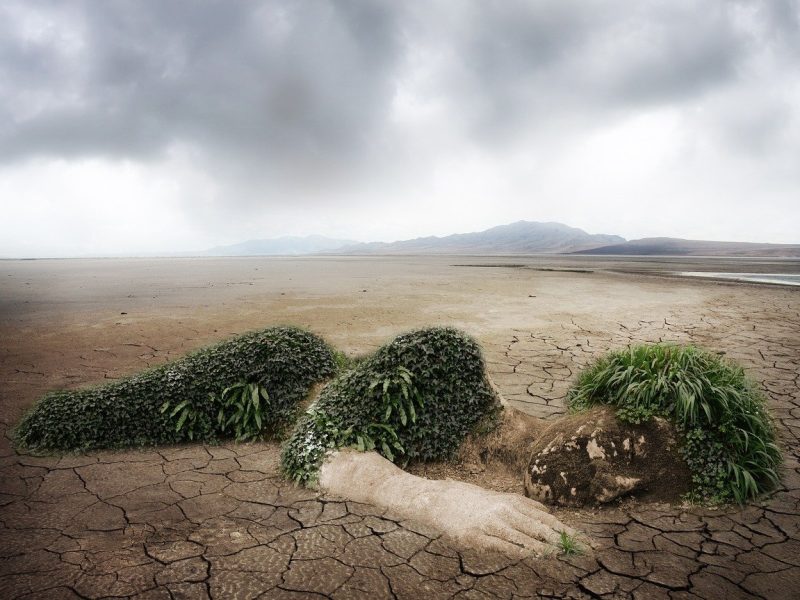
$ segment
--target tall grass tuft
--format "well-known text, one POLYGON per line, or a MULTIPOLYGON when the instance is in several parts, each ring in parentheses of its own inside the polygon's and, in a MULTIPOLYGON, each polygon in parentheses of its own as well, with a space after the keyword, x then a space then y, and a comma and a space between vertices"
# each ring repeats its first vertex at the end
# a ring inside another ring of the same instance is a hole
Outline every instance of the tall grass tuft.
POLYGON ((581 372, 567 399, 570 410, 580 411, 598 404, 616 406, 618 418, 638 424, 656 416, 663 416, 673 421, 683 438, 683 453, 693 473, 693 496, 714 503, 735 501, 741 504, 779 485, 778 471, 781 459, 772 421, 766 410, 765 398, 754 383, 747 378, 742 368, 716 355, 691 346, 656 344, 630 347, 625 350, 609 353, 581 372))

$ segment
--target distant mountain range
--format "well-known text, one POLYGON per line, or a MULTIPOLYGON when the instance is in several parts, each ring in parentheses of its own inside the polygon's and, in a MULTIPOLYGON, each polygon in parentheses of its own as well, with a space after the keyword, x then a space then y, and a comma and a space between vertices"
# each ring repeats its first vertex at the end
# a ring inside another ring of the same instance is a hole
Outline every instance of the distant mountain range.
POLYGON ((576 254, 600 255, 647 255, 694 256, 766 257, 800 257, 800 245, 708 241, 661 237, 633 240, 622 243, 577 251, 576 254))
POLYGON ((444 237, 426 237, 388 243, 376 242, 346 246, 335 251, 337 253, 362 255, 367 254, 516 254, 565 253, 594 248, 605 245, 624 242, 624 238, 613 235, 591 235, 580 229, 553 222, 544 223, 524 221, 495 227, 479 232, 455 234, 444 237))
POLYGON ((460 254, 493 255, 556 254, 629 255, 800 257, 800 245, 702 241, 671 238, 650 238, 628 241, 618 235, 592 234, 560 223, 520 221, 478 232, 455 234, 442 237, 426 237, 387 243, 381 242, 360 243, 350 240, 334 239, 316 235, 304 237, 285 237, 274 239, 251 240, 237 244, 212 248, 202 254, 213 256, 308 255, 318 254, 341 255, 397 255, 460 254))

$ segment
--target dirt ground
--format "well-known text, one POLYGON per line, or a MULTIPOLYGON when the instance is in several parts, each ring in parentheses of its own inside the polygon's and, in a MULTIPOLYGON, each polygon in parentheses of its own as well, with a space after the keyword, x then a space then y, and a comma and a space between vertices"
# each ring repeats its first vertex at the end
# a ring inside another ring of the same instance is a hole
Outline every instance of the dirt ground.
POLYGON ((784 260, 674 259, 410 257, 328 258, 140 259, 0 261, 0 598, 235 598, 350 598, 487 597, 796 598, 800 593, 800 290, 776 286, 713 282, 661 276, 676 271, 800 273, 800 262, 784 260), (10 443, 11 427, 42 392, 118 378, 237 333, 284 322, 308 327, 350 354, 369 352, 402 331, 426 325, 449 324, 465 329, 482 342, 491 376, 514 405, 535 416, 553 419, 564 412, 563 399, 572 377, 583 365, 609 349, 646 341, 691 341, 740 361, 767 392, 785 452, 784 487, 754 506, 718 510, 632 501, 599 510, 557 511, 558 517, 591 535, 598 547, 579 556, 518 560, 460 549, 438 534, 363 505, 319 497, 282 481, 277 470, 278 448, 271 444, 195 446, 46 458, 16 454, 10 443))

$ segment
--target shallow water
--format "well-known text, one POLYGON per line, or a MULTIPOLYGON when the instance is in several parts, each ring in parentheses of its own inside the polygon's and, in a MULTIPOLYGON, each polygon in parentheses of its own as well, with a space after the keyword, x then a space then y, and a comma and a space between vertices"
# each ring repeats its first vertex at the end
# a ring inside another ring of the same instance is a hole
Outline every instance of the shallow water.
POLYGON ((733 273, 713 272, 688 271, 679 273, 680 275, 691 277, 700 277, 758 283, 768 283, 793 286, 800 286, 800 274, 781 274, 759 273, 733 273))

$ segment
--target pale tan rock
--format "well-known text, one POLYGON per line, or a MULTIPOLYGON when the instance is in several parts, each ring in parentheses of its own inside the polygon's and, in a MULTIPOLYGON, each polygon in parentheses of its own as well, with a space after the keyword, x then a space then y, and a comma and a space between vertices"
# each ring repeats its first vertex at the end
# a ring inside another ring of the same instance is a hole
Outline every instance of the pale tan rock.
POLYGON ((551 515, 543 505, 521 495, 491 491, 463 482, 448 480, 429 480, 406 473, 375 452, 338 451, 331 454, 320 469, 319 486, 326 493, 346 497, 350 500, 379 506, 394 514, 419 522, 472 548, 498 550, 513 555, 537 554, 543 555, 555 552, 561 531, 575 537, 576 532, 551 515))

